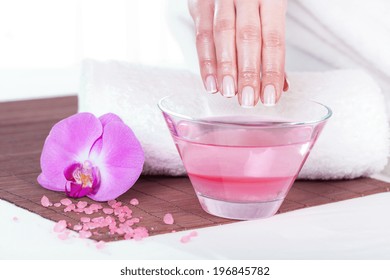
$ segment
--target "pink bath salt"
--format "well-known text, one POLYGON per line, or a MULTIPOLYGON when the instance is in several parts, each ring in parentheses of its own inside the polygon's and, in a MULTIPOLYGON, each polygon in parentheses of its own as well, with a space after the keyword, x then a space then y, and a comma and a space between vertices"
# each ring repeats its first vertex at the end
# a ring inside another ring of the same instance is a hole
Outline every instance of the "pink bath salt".
POLYGON ((100 216, 101 217, 96 217, 92 219, 93 222, 98 223, 102 223, 104 221, 104 217, 100 216))
POLYGON ((138 218, 131 218, 130 221, 134 223, 139 223, 140 219, 138 218))
POLYGON ((148 237, 149 235, 148 230, 144 227, 138 227, 134 229, 134 235, 139 235, 143 237, 148 237))
POLYGON ((72 202, 70 199, 66 198, 62 199, 61 198, 60 202, 62 205, 67 206, 73 203, 72 202))
POLYGON ((96 204, 94 203, 90 205, 89 208, 94 211, 96 211, 101 209, 104 207, 100 204, 96 204))
POLYGON ((180 240, 181 243, 188 243, 190 241, 191 237, 192 236, 187 235, 185 236, 183 236, 180 240))
POLYGON ((133 239, 137 241, 139 241, 143 239, 143 236, 138 234, 134 234, 133 239))
POLYGON ((197 231, 192 231, 189 235, 190 237, 194 237, 198 236, 198 235, 197 231))
POLYGON ((77 231, 79 231, 84 227, 82 225, 78 224, 74 226, 73 229, 77 231))
POLYGON ((111 208, 103 208, 102 212, 103 210, 103 214, 104 213, 108 215, 113 214, 114 210, 111 208))
POLYGON ((124 235, 124 239, 127 240, 129 240, 133 238, 134 234, 132 233, 127 233, 124 235))
POLYGON ((112 205, 110 206, 115 209, 116 208, 118 208, 122 206, 122 203, 121 202, 117 202, 112 205))
POLYGON ((79 213, 85 212, 84 211, 84 209, 82 208, 78 208, 74 209, 74 212, 79 213))
POLYGON ((73 204, 69 204, 71 205, 66 206, 64 210, 64 212, 68 212, 72 211, 77 207, 73 204))
POLYGON ((173 214, 168 213, 164 215, 163 220, 165 224, 172 225, 174 223, 174 219, 172 215, 173 214))
POLYGON ((18 217, 15 216, 11 219, 15 222, 17 222, 19 220, 18 217))
POLYGON ((84 210, 85 214, 89 215, 92 214, 93 214, 93 210, 89 208, 85 208, 84 210))
POLYGON ((122 224, 123 223, 127 220, 125 218, 121 217, 120 216, 119 220, 122 224))
POLYGON ((134 206, 139 205, 139 203, 138 199, 134 198, 130 200, 130 204, 134 206))
POLYGON ((175 233, 176 231, 177 230, 172 230, 171 233, 175 233))
POLYGON ((105 246, 105 242, 104 241, 100 241, 96 243, 96 248, 99 249, 99 250, 104 248, 105 246))
POLYGON ((113 205, 117 202, 114 198, 114 200, 109 200, 107 203, 108 205, 112 207, 112 205, 113 205))
POLYGON ((80 220, 81 222, 86 223, 90 222, 92 220, 88 217, 81 217, 80 220))
POLYGON ((54 227, 54 232, 62 232, 66 229, 67 225, 67 222, 65 220, 61 220, 57 222, 54 227))
POLYGON ((61 233, 58 235, 58 237, 59 239, 64 240, 68 239, 70 231, 69 233, 69 231, 65 231, 61 233))
POLYGON ((88 202, 84 201, 80 201, 77 203, 77 207, 79 208, 83 208, 82 209, 86 207, 88 204, 88 202))
POLYGON ((134 225, 134 222, 132 220, 128 220, 124 222, 126 225, 130 226, 134 225))
POLYGON ((82 230, 80 231, 79 232, 79 237, 82 238, 88 238, 92 236, 92 233, 90 231, 86 231, 82 230))
POLYGON ((48 207, 53 205, 48 198, 44 195, 43 197, 42 195, 41 201, 41 205, 44 207, 48 207))

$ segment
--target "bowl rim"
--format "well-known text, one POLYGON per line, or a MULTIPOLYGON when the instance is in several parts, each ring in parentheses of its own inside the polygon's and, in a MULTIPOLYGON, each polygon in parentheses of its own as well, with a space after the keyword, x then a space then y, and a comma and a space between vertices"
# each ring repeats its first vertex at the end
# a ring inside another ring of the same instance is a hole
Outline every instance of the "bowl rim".
POLYGON ((172 116, 193 122, 198 123, 213 125, 230 126, 242 126, 249 127, 247 126, 262 127, 283 127, 300 126, 318 124, 326 121, 333 115, 333 111, 326 105, 317 101, 310 99, 301 98, 286 96, 284 98, 304 101, 314 103, 319 105, 326 109, 327 113, 321 118, 316 120, 303 121, 297 122, 275 122, 265 125, 264 122, 260 123, 252 122, 254 123, 242 123, 223 121, 208 121, 204 119, 195 118, 190 116, 175 112, 163 106, 162 104, 166 99, 171 98, 179 94, 173 94, 161 98, 157 104, 158 107, 162 112, 172 116))

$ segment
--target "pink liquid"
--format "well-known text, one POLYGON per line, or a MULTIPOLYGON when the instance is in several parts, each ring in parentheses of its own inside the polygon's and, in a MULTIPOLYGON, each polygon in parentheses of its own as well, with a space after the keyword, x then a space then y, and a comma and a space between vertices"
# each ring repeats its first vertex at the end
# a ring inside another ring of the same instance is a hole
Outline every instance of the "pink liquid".
POLYGON ((289 190, 302 166, 315 138, 312 134, 318 135, 319 130, 311 126, 299 126, 292 128, 267 128, 259 129, 252 126, 245 127, 229 126, 212 126, 181 121, 176 127, 179 137, 174 136, 175 142, 194 188, 198 195, 218 200, 232 202, 265 202, 283 200, 289 190))

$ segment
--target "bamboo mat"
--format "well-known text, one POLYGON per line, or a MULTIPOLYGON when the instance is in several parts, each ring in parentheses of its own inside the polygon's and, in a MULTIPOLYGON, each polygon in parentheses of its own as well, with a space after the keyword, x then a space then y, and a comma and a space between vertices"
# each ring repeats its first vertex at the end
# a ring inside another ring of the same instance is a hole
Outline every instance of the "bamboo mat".
MULTIPOLYGON (((61 119, 77 112, 77 100, 75 96, 67 97, 0 103, 0 198, 37 214, 45 218, 55 221, 64 219, 72 225, 78 224, 81 214, 74 212, 64 212, 64 206, 44 208, 41 204, 41 199, 44 194, 53 202, 58 202, 65 197, 64 193, 55 192, 44 189, 37 184, 36 179, 40 171, 39 159, 44 140, 52 126, 61 119)), ((133 217, 140 217, 139 225, 147 228, 150 235, 154 235, 172 232, 237 222, 210 215, 203 211, 200 206, 188 178, 182 177, 145 176, 140 178, 133 188, 117 199, 124 205, 128 206, 133 212, 133 217), (176 221, 171 225, 165 224, 162 217, 167 213, 171 213, 176 221), (138 198, 139 205, 132 205, 128 202, 133 198, 138 198)), ((389 191, 390 184, 367 178, 348 181, 296 181, 278 213, 281 213, 298 209, 383 192, 389 191)), ((90 237, 95 240, 111 241, 121 239, 118 235, 102 230, 97 232, 90 237)), ((90 218, 103 215, 100 213, 93 213, 90 218)), ((94 202, 84 197, 83 201, 94 202)), ((105 202, 102 207, 108 207, 105 202)))

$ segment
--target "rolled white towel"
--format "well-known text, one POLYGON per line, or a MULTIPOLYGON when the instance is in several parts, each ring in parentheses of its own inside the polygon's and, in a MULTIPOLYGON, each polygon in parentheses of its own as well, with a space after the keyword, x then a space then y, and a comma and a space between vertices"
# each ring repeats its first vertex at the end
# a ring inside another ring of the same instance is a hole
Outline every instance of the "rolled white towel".
MULTIPOLYGON (((373 80, 362 70, 337 70, 328 72, 288 73, 291 86, 289 92, 284 94, 294 95, 318 101, 327 105, 332 109, 333 114, 299 175, 300 178, 319 179, 332 179, 353 178, 370 175, 381 171, 387 162, 389 142, 389 133, 384 98, 380 90, 373 80)), ((185 171, 157 104, 162 97, 173 94, 206 94, 200 81, 198 75, 182 70, 167 69, 144 66, 115 61, 100 62, 92 60, 86 60, 83 65, 79 103, 79 111, 89 111, 99 116, 108 112, 116 113, 132 128, 142 144, 145 152, 144 174, 163 175, 184 175, 185 171)))

